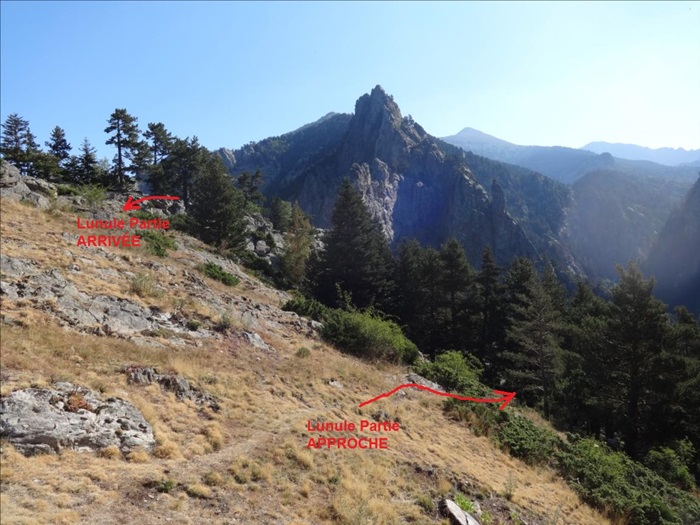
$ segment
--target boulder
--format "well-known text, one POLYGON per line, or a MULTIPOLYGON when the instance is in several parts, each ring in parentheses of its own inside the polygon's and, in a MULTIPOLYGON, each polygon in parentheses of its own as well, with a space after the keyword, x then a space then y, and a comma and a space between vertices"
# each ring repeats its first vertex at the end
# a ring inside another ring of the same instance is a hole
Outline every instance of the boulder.
POLYGON ((268 244, 263 240, 259 240, 255 245, 255 251, 258 256, 263 256, 269 253, 270 252, 270 248, 268 244))
POLYGON ((451 525, 480 525, 478 521, 470 514, 464 511, 453 501, 445 498, 440 505, 440 510, 443 515, 449 519, 451 525))
POLYGON ((0 163, 0 188, 5 188, 14 186, 20 182, 20 173, 18 169, 13 165, 3 160, 0 163))
POLYGON ((104 400, 94 391, 67 383, 57 383, 51 388, 29 388, 15 391, 0 400, 0 437, 7 440, 18 450, 26 455, 42 453, 57 453, 64 449, 70 449, 82 452, 102 449, 111 446, 117 446, 124 454, 137 446, 151 452, 155 445, 152 427, 132 404, 119 398, 111 397, 104 400))
POLYGON ((272 352, 274 351, 257 333, 253 332, 243 332, 242 335, 245 341, 254 347, 267 352, 272 352))
POLYGON ((32 203, 39 208, 46 209, 50 207, 51 203, 50 199, 56 197, 57 193, 56 186, 43 180, 27 176, 22 176, 17 168, 3 159, 0 163, 0 188, 2 197, 19 201, 24 201, 32 203))
POLYGON ((427 387, 438 391, 445 392, 442 386, 429 380, 419 375, 414 373, 410 373, 404 376, 407 383, 412 383, 427 387))

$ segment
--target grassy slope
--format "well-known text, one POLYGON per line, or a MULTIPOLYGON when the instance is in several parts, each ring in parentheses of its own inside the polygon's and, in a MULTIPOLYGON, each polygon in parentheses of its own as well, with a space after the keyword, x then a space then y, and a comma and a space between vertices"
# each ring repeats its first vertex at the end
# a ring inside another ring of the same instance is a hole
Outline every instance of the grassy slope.
MULTIPOLYGON (((2 324, 2 394, 33 384, 46 385, 55 379, 67 380, 133 401, 155 429, 158 445, 154 455, 134 454, 130 457, 65 452, 57 456, 23 457, 5 442, 2 447, 1 523, 5 524, 92 523, 96 524, 139 523, 341 523, 348 524, 441 523, 436 510, 424 509, 459 485, 465 491, 482 495, 482 508, 505 517, 500 523, 517 523, 515 516, 530 516, 528 523, 606 524, 610 522, 581 503, 572 490, 548 470, 532 468, 494 448, 486 437, 476 437, 467 426, 444 418, 440 399, 413 390, 358 410, 357 404, 397 385, 404 370, 390 366, 377 367, 349 357, 276 321, 274 315, 258 318, 255 330, 275 351, 267 353, 245 344, 235 333, 249 326, 234 304, 244 296, 277 312, 284 295, 241 273, 242 283, 233 289, 207 279, 208 287, 227 299, 235 323, 229 336, 206 340, 199 346, 153 335, 136 341, 83 334, 58 326, 50 311, 50 301, 2 300, 2 314, 20 324, 2 324), (306 420, 357 421, 379 411, 400 419, 404 430, 389 439, 390 451, 306 451, 306 420), (214 413, 180 401, 156 387, 128 386, 120 369, 126 363, 152 365, 180 373, 221 398, 222 411, 214 413), (514 488, 511 502, 498 498, 508 483, 514 488), (165 494, 154 487, 168 479, 175 487, 165 494), (296 350, 303 345, 311 350, 309 357, 297 357, 296 350), (342 388, 328 384, 331 378, 341 382, 342 388)), ((198 242, 179 237, 182 248, 165 261, 148 255, 144 250, 107 249, 124 257, 108 260, 96 248, 80 249, 63 232, 76 233, 75 214, 61 213, 54 215, 2 200, 2 254, 34 260, 43 269, 55 268, 82 290, 125 297, 168 311, 179 309, 206 322, 221 314, 189 292, 184 272, 196 273, 198 242), (157 296, 141 298, 130 292, 128 272, 154 271, 157 296), (153 263, 167 264, 173 271, 167 275, 153 268, 153 263), (81 272, 66 270, 80 256, 81 272), (108 278, 110 267, 119 273, 108 278)))

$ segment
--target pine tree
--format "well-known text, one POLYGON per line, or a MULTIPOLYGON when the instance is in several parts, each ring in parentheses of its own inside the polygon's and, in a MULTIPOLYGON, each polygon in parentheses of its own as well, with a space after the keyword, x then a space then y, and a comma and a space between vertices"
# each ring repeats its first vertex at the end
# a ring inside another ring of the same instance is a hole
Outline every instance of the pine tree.
POLYGON ((292 204, 288 201, 283 200, 276 196, 273 197, 270 209, 270 219, 272 222, 274 228, 281 231, 287 231, 290 227, 293 221, 293 209, 292 204))
POLYGON ((479 338, 477 346, 477 356, 485 364, 485 380, 496 381, 496 362, 499 351, 504 347, 505 333, 505 318, 504 289, 500 282, 500 278, 502 270, 496 263, 490 248, 486 246, 482 255, 481 268, 476 277, 477 288, 478 292, 480 320, 479 325, 479 338))
POLYGON ((390 278, 393 261, 386 238, 378 224, 374 222, 360 195, 346 178, 341 185, 331 218, 331 229, 324 239, 325 248, 319 257, 319 274, 316 279, 315 294, 320 301, 332 306, 339 306, 338 287, 344 294, 350 294, 354 306, 361 308, 369 306, 387 304, 390 293, 390 278))
POLYGON ((558 419, 578 431, 583 431, 598 437, 602 433, 612 439, 616 429, 613 421, 611 399, 615 395, 616 385, 609 382, 609 373, 607 361, 613 351, 608 340, 609 322, 609 306, 607 302, 596 296, 587 284, 579 283, 568 310, 565 315, 562 346, 568 350, 564 355, 564 378, 556 411, 558 419))
POLYGON ((151 158, 153 166, 158 165, 170 152, 174 140, 171 134, 168 132, 163 123, 148 123, 147 129, 143 134, 144 138, 149 142, 149 146, 151 153, 151 158))
POLYGON ((637 266, 632 263, 626 269, 618 266, 619 282, 612 290, 611 318, 609 335, 615 351, 609 358, 606 368, 610 373, 607 380, 616 386, 614 403, 615 415, 618 424, 624 435, 626 451, 634 458, 638 458, 641 452, 642 438, 647 430, 653 397, 657 394, 651 390, 657 371, 654 366, 656 359, 662 352, 662 345, 667 329, 667 318, 664 304, 652 295, 654 283, 653 279, 645 280, 637 266))
POLYGON ((110 118, 104 132, 112 135, 107 140, 104 144, 116 146, 117 150, 113 163, 113 170, 117 184, 120 188, 124 188, 126 184, 129 172, 132 168, 128 161, 132 159, 134 154, 139 148, 139 131, 137 123, 137 118, 132 116, 124 109, 115 109, 110 118))
POLYGON ((420 278, 425 302, 423 309, 421 324, 425 333, 422 348, 426 350, 433 359, 440 349, 445 349, 443 343, 444 339, 443 335, 446 316, 447 315, 443 306, 445 297, 444 292, 440 279, 435 277, 443 274, 443 262, 439 252, 433 248, 426 248, 423 253, 420 278))
POLYGON ((207 152, 200 156, 197 174, 192 186, 190 213, 197 225, 196 231, 199 238, 208 243, 212 244, 233 254, 238 253, 242 248, 245 238, 245 224, 243 218, 243 198, 240 192, 236 190, 220 159, 207 152))
POLYGON ((41 151, 37 151, 33 156, 30 171, 30 175, 47 180, 54 180, 60 178, 63 174, 63 170, 59 164, 59 160, 54 156, 48 153, 41 151))
POLYGON ((130 155, 131 163, 130 170, 137 180, 147 180, 152 168, 152 152, 148 143, 144 141, 137 141, 131 150, 130 155))
POLYGON ((396 292, 391 309, 392 313, 398 316, 408 337, 424 349, 423 339, 425 332, 421 319, 425 305, 425 288, 423 282, 423 249, 417 239, 404 240, 398 247, 397 253, 396 276, 396 292))
POLYGON ((161 161, 162 173, 158 170, 151 174, 159 174, 158 178, 151 177, 152 189, 168 194, 177 195, 181 197, 185 206, 189 211, 190 201, 190 195, 194 180, 200 168, 203 164, 203 160, 211 155, 204 147, 199 144, 198 137, 182 139, 175 138, 168 156, 161 161))
POLYGON ((545 417, 550 417, 556 381, 561 367, 562 355, 560 344, 561 321, 560 314, 554 307, 552 299, 539 281, 532 280, 527 294, 518 294, 519 303, 513 305, 510 323, 507 333, 512 346, 503 357, 510 365, 506 372, 509 382, 509 387, 518 392, 519 397, 534 406, 541 402, 545 417))
POLYGON ((65 132, 61 127, 57 126, 51 131, 50 140, 45 143, 48 149, 48 153, 56 158, 62 167, 69 158, 72 147, 66 138, 65 132))
POLYGON ((14 113, 9 115, 3 125, 2 140, 2 144, 0 148, 0 152, 5 160, 15 165, 22 175, 32 175, 32 163, 39 150, 36 138, 30 130, 28 121, 24 119, 17 114, 14 113))
POLYGON ((77 172, 75 182, 82 184, 95 184, 103 181, 100 180, 100 172, 98 168, 98 163, 96 155, 96 151, 87 138, 84 138, 79 151, 80 153, 77 159, 77 172))
POLYGON ((546 265, 540 279, 545 290, 550 296, 554 308, 564 314, 567 303, 567 292, 557 275, 553 265, 550 263, 546 265))
POLYGON ((283 274, 294 287, 300 287, 303 283, 306 272, 306 266, 310 255, 313 242, 313 229, 309 219, 297 203, 295 202, 292 207, 290 224, 286 241, 287 246, 282 256, 281 262, 281 266, 283 274))
POLYGON ((242 172, 237 179, 237 185, 244 197, 246 207, 250 203, 256 206, 263 206, 264 198, 260 190, 262 186, 262 180, 263 176, 261 170, 257 169, 252 175, 246 171, 242 172))
POLYGON ((448 349, 459 350, 472 347, 466 340, 470 333, 469 322, 474 313, 475 304, 474 273, 468 261, 463 246, 453 237, 442 246, 440 253, 442 273, 437 277, 442 288, 442 292, 447 312, 445 323, 443 348, 448 349))

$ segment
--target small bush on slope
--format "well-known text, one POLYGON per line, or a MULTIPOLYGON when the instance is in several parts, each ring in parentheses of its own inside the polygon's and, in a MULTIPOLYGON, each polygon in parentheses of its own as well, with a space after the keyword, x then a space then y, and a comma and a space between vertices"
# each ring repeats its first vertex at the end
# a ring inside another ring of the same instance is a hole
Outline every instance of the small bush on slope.
POLYGON ((384 360, 398 362, 413 363, 419 355, 418 347, 404 335, 401 329, 396 323, 382 318, 380 314, 370 309, 365 311, 349 311, 329 308, 314 300, 299 297, 286 302, 281 309, 295 312, 323 323, 320 333, 324 340, 334 345, 342 351, 363 358, 384 360))
POLYGON ((226 271, 220 266, 212 262, 208 262, 199 268, 207 277, 208 277, 221 282, 228 286, 236 286, 240 282, 238 278, 232 274, 226 271))

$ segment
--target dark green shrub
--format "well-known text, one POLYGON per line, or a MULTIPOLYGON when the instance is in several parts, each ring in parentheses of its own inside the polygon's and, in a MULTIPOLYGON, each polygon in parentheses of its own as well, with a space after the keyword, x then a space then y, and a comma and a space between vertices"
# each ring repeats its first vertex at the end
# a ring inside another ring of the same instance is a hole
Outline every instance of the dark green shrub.
POLYGON ((186 328, 189 330, 194 331, 198 330, 201 326, 202 322, 196 319, 189 319, 186 324, 186 328))
POLYGON ((322 337, 327 341, 337 346, 340 350, 360 357, 398 362, 413 363, 417 358, 419 353, 415 344, 405 337, 400 327, 393 322, 381 318, 373 312, 349 312, 341 310, 332 310, 327 314, 320 332, 322 337))
POLYGON ((425 361, 414 365, 414 369, 417 373, 438 384, 449 391, 463 393, 466 395, 470 395, 477 389, 478 381, 479 368, 473 364, 470 366, 460 352, 454 351, 448 351, 437 356, 434 362, 425 361))
POLYGON ((145 246, 149 253, 161 257, 167 256, 167 249, 173 250, 177 250, 177 245, 174 239, 163 232, 146 231, 140 234, 141 238, 145 241, 145 246))
POLYGON ((96 184, 89 184, 81 187, 79 191, 81 196, 85 199, 86 204, 94 211, 106 198, 106 189, 100 185, 96 184))
POLYGON ((81 190, 77 187, 72 185, 62 184, 56 184, 57 192, 58 196, 77 196, 81 195, 81 190))
POLYGON ((195 220, 189 215, 182 213, 173 216, 169 219, 170 227, 174 229, 191 235, 195 235, 197 226, 195 220))
POLYGON ((316 300, 300 296, 292 299, 283 304, 281 308, 286 311, 291 311, 305 317, 309 317, 322 323, 331 310, 331 309, 316 300))
POLYGON ((644 463, 648 468, 655 472, 668 481, 681 489, 689 490, 695 487, 694 479, 687 466, 679 454, 674 449, 663 447, 650 450, 646 456, 644 463))
POLYGON ((233 325, 233 320, 229 314, 225 313, 221 315, 218 321, 216 321, 213 327, 215 331, 221 332, 223 333, 228 331, 233 325))
POLYGON ((130 216, 135 217, 141 220, 151 220, 157 218, 161 217, 160 216, 155 214, 154 213, 143 210, 138 210, 131 212, 130 216))
POLYGON ((507 449, 512 456, 522 459, 531 464, 542 464, 547 462, 554 454, 561 442, 559 438, 550 431, 537 426, 525 417, 518 415, 510 415, 498 429, 495 435, 497 442, 503 447, 507 449))
POLYGON ((199 268, 206 276, 215 280, 219 281, 228 286, 236 286, 240 281, 237 277, 230 273, 225 271, 222 267, 212 262, 208 262, 199 268))
POLYGON ((628 525, 672 525, 679 524, 688 525, 700 523, 700 502, 689 494, 675 488, 658 475, 621 452, 613 452, 605 445, 591 438, 586 438, 575 441, 558 454, 558 469, 579 493, 584 501, 597 508, 606 511, 611 518, 618 519, 625 518, 628 525))
POLYGON ((274 280, 279 278, 278 274, 267 259, 258 256, 254 253, 249 251, 243 251, 240 256, 240 263, 250 270, 252 270, 259 277, 274 280))
POLYGON ((162 481, 157 487, 158 492, 166 493, 170 493, 176 487, 176 483, 175 481, 171 479, 167 479, 167 480, 162 481))

